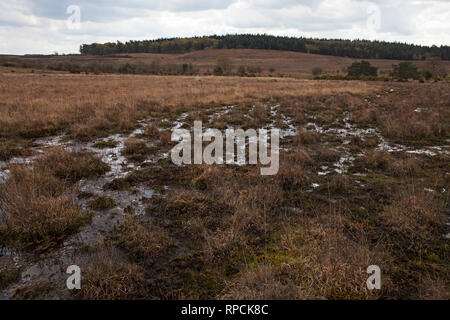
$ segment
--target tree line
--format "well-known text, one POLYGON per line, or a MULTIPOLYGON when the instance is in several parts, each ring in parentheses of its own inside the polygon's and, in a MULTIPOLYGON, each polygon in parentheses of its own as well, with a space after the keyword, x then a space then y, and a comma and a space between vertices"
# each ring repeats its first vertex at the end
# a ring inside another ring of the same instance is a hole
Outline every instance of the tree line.
POLYGON ((335 74, 322 74, 322 69, 318 67, 313 68, 312 73, 314 75, 314 79, 331 80, 385 80, 383 81, 396 80, 407 81, 410 79, 423 81, 433 79, 436 81, 444 80, 447 76, 446 68, 441 62, 440 58, 434 57, 429 59, 425 67, 420 71, 418 67, 414 63, 407 61, 392 65, 393 70, 389 75, 390 78, 378 76, 378 68, 372 65, 367 61, 355 61, 352 65, 347 68, 347 75, 335 74))
POLYGON ((80 46, 80 53, 94 55, 108 55, 124 53, 183 53, 211 49, 254 49, 279 50, 347 57, 359 59, 387 59, 410 60, 425 60, 430 57, 438 57, 444 60, 450 60, 450 46, 425 46, 395 42, 360 40, 343 40, 339 39, 333 40, 274 36, 263 34, 254 35, 248 34, 232 35, 185 38, 168 38, 153 40, 119 42, 84 44, 80 46))

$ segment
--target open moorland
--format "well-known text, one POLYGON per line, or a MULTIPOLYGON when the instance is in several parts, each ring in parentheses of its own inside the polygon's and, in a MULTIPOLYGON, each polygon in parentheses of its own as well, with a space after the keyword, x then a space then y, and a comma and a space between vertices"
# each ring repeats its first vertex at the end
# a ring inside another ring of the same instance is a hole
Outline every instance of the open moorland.
MULTIPOLYGON (((135 53, 100 56, 92 55, 46 56, 0 56, 0 71, 5 72, 29 72, 34 68, 36 72, 42 72, 42 68, 47 72, 52 72, 51 68, 60 68, 78 66, 87 67, 91 70, 108 69, 104 66, 116 66, 130 64, 134 65, 138 64, 168 69, 164 72, 173 72, 184 64, 191 64, 198 74, 212 73, 216 66, 217 57, 226 56, 230 58, 235 70, 240 67, 253 68, 259 75, 286 76, 300 77, 311 76, 313 68, 320 68, 323 73, 336 74, 346 74, 345 70, 357 59, 296 52, 268 50, 246 49, 218 49, 176 54, 135 53), (23 65, 29 66, 25 69, 20 67, 23 65)), ((402 62, 401 60, 375 59, 365 59, 379 69, 380 75, 388 75, 392 70, 392 65, 402 62)), ((430 61, 412 61, 420 70, 428 70, 430 61)), ((450 61, 440 61, 440 68, 450 75, 450 61)))
MULTIPOLYGON (((321 81, 268 77, 256 78, 188 76, 96 75, 52 73, 40 74, 9 72, 0 75, 0 298, 5 299, 444 299, 449 299, 450 86, 444 82, 405 82, 321 81), (202 120, 204 128, 281 129, 280 171, 275 176, 260 176, 260 165, 207 165, 175 166, 170 159, 172 128, 192 129, 194 120, 202 120), (79 265, 82 272, 82 290, 70 292, 66 287, 66 267, 79 265), (369 265, 379 265, 382 271, 382 290, 369 291, 366 286, 369 265)), ((340 70, 346 59, 327 57, 330 71, 340 70)), ((314 65, 300 63, 295 72, 309 72, 314 65)), ((211 52, 205 51, 182 55, 188 60, 211 52)), ((281 62, 273 67, 285 73, 281 62)), ((283 53, 296 56, 300 61, 305 54, 283 53)))

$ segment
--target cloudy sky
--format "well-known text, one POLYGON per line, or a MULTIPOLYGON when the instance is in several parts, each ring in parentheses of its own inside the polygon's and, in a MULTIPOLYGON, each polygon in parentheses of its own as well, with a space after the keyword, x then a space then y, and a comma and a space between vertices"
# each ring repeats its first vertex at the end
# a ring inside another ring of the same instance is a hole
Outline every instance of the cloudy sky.
POLYGON ((450 45, 450 0, 319 0, 315 1, 299 0, 0 0, 0 54, 54 53, 78 53, 80 44, 97 42, 137 40, 185 36, 236 33, 265 33, 277 35, 299 36, 324 38, 371 39, 406 42, 427 45, 450 45))

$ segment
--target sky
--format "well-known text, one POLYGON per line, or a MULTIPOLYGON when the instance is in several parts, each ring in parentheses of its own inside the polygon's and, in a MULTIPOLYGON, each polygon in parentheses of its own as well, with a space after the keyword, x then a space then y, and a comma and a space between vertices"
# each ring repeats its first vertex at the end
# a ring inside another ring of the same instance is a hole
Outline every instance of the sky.
POLYGON ((0 54, 23 54, 78 53, 80 45, 86 43, 155 39, 165 37, 185 37, 218 34, 255 33, 300 37, 383 40, 404 42, 425 45, 450 45, 450 0, 319 0, 315 1, 297 0, 108 0, 0 0, 0 54))

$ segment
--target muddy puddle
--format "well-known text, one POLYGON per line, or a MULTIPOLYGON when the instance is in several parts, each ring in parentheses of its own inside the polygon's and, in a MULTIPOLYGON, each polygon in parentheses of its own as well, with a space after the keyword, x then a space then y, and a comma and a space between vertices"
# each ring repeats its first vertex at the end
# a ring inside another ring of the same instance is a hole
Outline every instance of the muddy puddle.
MULTIPOLYGON (((122 178, 141 168, 142 164, 148 165, 170 156, 166 151, 151 155, 139 165, 129 161, 122 153, 126 139, 134 137, 139 137, 148 123, 156 121, 167 123, 166 129, 159 130, 177 129, 187 126, 187 119, 191 113, 187 112, 179 115, 175 120, 161 119, 146 119, 139 121, 139 128, 128 134, 115 134, 86 143, 75 142, 62 135, 34 141, 36 145, 32 150, 34 155, 26 158, 14 158, 7 162, 0 162, 0 184, 8 178, 8 164, 19 163, 31 165, 36 158, 45 152, 47 148, 59 146, 76 150, 88 150, 98 155, 102 161, 110 166, 111 170, 100 178, 80 180, 76 185, 79 192, 92 194, 91 198, 75 199, 81 210, 90 212, 89 201, 97 195, 108 196, 114 199, 116 206, 103 212, 98 212, 93 216, 92 223, 88 225, 80 232, 65 239, 63 243, 55 248, 42 254, 16 252, 7 248, 0 248, 0 267, 15 268, 22 268, 22 280, 0 293, 0 299, 8 299, 13 297, 15 289, 25 285, 30 286, 49 281, 58 284, 55 290, 55 297, 62 298, 69 298, 65 285, 66 274, 64 269, 68 266, 74 264, 82 267, 88 264, 84 255, 74 255, 75 250, 84 247, 95 247, 113 230, 119 227, 127 209, 131 207, 136 215, 144 217, 149 202, 156 196, 162 196, 159 192, 144 184, 138 185, 131 191, 107 191, 103 189, 104 185, 118 178, 122 178), (109 142, 114 146, 100 149, 93 146, 100 142, 109 142)), ((400 145, 390 144, 377 129, 361 129, 352 124, 348 112, 342 115, 342 121, 338 127, 325 128, 312 121, 301 127, 296 126, 293 119, 281 113, 279 105, 267 106, 270 115, 270 122, 264 127, 259 129, 277 129, 277 124, 281 123, 280 134, 280 140, 294 136, 301 130, 313 130, 325 137, 330 136, 337 136, 343 139, 342 144, 334 147, 341 155, 339 160, 329 165, 320 167, 316 174, 320 176, 325 176, 335 173, 346 174, 357 158, 364 156, 363 151, 356 154, 350 150, 349 145, 352 137, 357 136, 363 138, 376 136, 380 142, 375 149, 391 152, 405 152, 413 154, 420 154, 432 157, 441 154, 449 154, 450 146, 437 146, 415 149, 400 145)), ((226 106, 216 109, 209 109, 208 123, 211 124, 229 114, 236 106, 226 106)), ((311 183, 310 192, 320 187, 319 183, 311 183)), ((256 141, 251 140, 246 143, 245 148, 256 141)), ((246 163, 237 162, 238 166, 246 163)), ((445 236, 450 239, 450 232, 445 236)), ((149 141, 147 146, 153 146, 149 141)), ((269 142, 265 147, 271 147, 269 142)), ((312 116, 308 118, 314 120, 312 116)))
MULTIPOLYGON (((324 176, 334 172, 341 174, 343 173, 347 173, 349 168, 351 167, 356 159, 365 155, 364 152, 355 153, 350 150, 349 146, 353 137, 359 137, 364 140, 368 138, 376 137, 379 141, 378 145, 373 149, 376 151, 381 151, 383 150, 391 153, 398 152, 404 152, 409 154, 426 155, 424 156, 434 157, 438 155, 450 155, 450 145, 440 146, 431 146, 418 149, 398 144, 393 144, 387 141, 387 140, 378 129, 372 128, 362 129, 351 123, 351 118, 348 112, 343 112, 343 127, 335 127, 331 126, 326 128, 315 122, 311 121, 304 125, 303 131, 314 131, 322 136, 329 137, 335 136, 343 139, 342 145, 334 148, 335 150, 340 152, 343 154, 339 161, 335 162, 330 170, 330 167, 322 168, 317 172, 319 176, 324 176)), ((315 116, 309 116, 309 119, 314 120, 315 116)))

